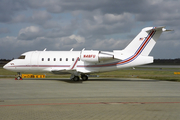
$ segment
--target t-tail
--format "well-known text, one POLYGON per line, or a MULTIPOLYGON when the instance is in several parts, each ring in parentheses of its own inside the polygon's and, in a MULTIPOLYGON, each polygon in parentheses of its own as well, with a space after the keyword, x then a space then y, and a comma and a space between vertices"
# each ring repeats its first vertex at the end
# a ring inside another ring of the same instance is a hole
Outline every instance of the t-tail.
POLYGON ((133 40, 123 51, 128 54, 132 54, 137 56, 141 55, 144 56, 148 56, 156 43, 156 42, 159 38, 162 33, 163 32, 167 31, 171 31, 172 30, 167 30, 163 27, 147 27, 141 30, 141 31, 133 40))
POLYGON ((156 42, 162 33, 163 32, 167 31, 171 31, 172 30, 167 30, 163 27, 147 27, 141 30, 141 31, 132 41, 125 49, 120 52, 122 52, 120 55, 118 51, 114 51, 115 53, 115 54, 114 58, 123 60, 117 64, 119 65, 123 65, 125 64, 129 66, 127 67, 134 66, 142 65, 146 64, 153 63, 153 58, 152 56, 148 56, 156 43, 156 42))

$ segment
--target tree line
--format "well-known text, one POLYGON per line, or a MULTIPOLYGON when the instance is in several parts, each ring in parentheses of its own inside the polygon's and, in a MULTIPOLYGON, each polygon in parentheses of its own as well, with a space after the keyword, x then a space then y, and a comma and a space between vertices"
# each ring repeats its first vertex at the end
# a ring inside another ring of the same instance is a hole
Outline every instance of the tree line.
MULTIPOLYGON (((154 63, 152 63, 152 65, 180 65, 180 58, 176 58, 176 59, 154 59, 154 63)), ((0 59, 0 63, 2 65, 6 64, 6 63, 10 62, 12 59, 0 59)), ((14 58, 13 58, 14 59, 14 58)))

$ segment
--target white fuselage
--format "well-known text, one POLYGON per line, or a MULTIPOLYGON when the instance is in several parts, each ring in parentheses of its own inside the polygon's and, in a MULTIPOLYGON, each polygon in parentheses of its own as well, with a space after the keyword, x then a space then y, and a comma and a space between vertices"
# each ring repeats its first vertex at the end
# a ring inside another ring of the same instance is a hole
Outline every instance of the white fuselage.
POLYGON ((153 48, 156 42, 160 36, 162 32, 169 31, 171 30, 167 30, 163 27, 148 27, 143 29, 142 29, 140 33, 136 36, 126 48, 122 50, 115 50, 112 52, 101 51, 95 50, 96 51, 91 50, 73 51, 72 50, 68 51, 33 51, 27 52, 23 54, 17 59, 11 61, 4 66, 5 69, 18 72, 18 73, 23 72, 51 72, 57 74, 71 73, 71 78, 75 80, 79 80, 80 75, 83 80, 87 80, 88 78, 87 74, 88 74, 96 72, 100 72, 111 71, 123 68, 132 67, 140 65, 148 64, 153 62, 153 57, 149 56, 149 54, 153 48))
MULTIPOLYGON (((124 56, 122 51, 112 52, 104 52, 112 55, 117 57, 113 59, 104 61, 94 62, 90 62, 82 61, 81 54, 82 51, 30 51, 32 52, 27 52, 21 55, 21 56, 25 56, 23 58, 15 59, 10 62, 5 66, 7 70, 9 67, 9 70, 17 72, 44 72, 61 71, 61 69, 63 74, 65 72, 62 70, 70 70, 71 64, 75 64, 75 60, 79 57, 79 59, 76 64, 76 71, 82 73, 89 73, 100 72, 116 70, 122 68, 131 67, 144 64, 151 63, 153 62, 153 58, 149 56, 144 57, 142 56, 139 60, 138 58, 141 56, 133 60, 129 54, 129 57, 126 53, 124 56), (138 62, 137 63, 137 59, 138 59, 138 62), (130 58, 129 59, 125 59, 128 58, 130 58), (148 59, 148 61, 145 60, 148 59)), ((94 57, 90 55, 89 55, 89 57, 94 57)))

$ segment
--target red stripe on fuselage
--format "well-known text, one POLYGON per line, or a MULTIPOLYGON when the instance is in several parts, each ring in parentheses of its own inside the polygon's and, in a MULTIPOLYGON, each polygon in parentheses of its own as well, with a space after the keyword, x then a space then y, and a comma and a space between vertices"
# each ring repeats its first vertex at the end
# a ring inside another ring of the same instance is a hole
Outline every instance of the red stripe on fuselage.
POLYGON ((118 64, 122 64, 128 62, 132 60, 137 56, 139 55, 139 52, 140 54, 146 44, 150 39, 154 33, 156 31, 152 31, 148 38, 146 40, 140 48, 136 54, 129 59, 128 60, 117 63, 118 64))
POLYGON ((136 53, 131 57, 128 59, 127 60, 116 63, 101 65, 94 65, 82 66, 84 65, 81 66, 81 65, 77 67, 98 67, 110 66, 122 64, 126 63, 132 60, 140 54, 145 46, 151 38, 152 36, 155 32, 154 29, 148 36, 145 41, 140 47, 141 48, 137 48, 140 49, 136 51, 138 52, 134 52, 136 53))
MULTIPOLYGON (((154 30, 153 30, 146 39, 144 43, 140 46, 140 49, 139 47, 136 53, 135 51, 135 54, 128 59, 117 63, 113 63, 101 65, 79 65, 76 67, 103 67, 108 66, 106 67, 110 66, 122 64, 127 63, 134 59, 135 58, 141 53, 148 42, 151 38, 152 36, 155 32, 154 30)), ((18 65, 16 66, 8 66, 11 67, 70 67, 70 65, 18 65)), ((76 61, 71 69, 73 69, 77 63, 79 58, 79 56, 76 60, 76 61)))
POLYGON ((79 57, 78 57, 75 62, 72 68, 71 67, 71 71, 75 66, 77 63, 79 59, 79 57))

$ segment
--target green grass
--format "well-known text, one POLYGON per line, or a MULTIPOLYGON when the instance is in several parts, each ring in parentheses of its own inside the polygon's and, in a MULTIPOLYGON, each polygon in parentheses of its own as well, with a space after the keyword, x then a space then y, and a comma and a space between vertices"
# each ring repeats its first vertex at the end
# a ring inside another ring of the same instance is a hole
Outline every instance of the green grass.
POLYGON ((180 71, 180 69, 176 69, 170 68, 171 69, 164 68, 166 69, 152 68, 136 68, 135 70, 131 69, 125 69, 117 71, 114 71, 105 73, 101 73, 98 75, 106 77, 121 78, 137 78, 154 79, 160 80, 175 81, 180 81, 180 75, 175 75, 174 72, 176 72, 180 71))
MULTIPOLYGON (((131 69, 124 69, 116 71, 107 72, 101 73, 97 73, 97 76, 98 74, 100 78, 137 78, 154 79, 160 80, 173 81, 179 81, 180 83, 180 75, 175 75, 174 72, 179 72, 180 70, 180 69, 174 68, 165 68, 161 69, 157 68, 145 68, 137 67, 135 70, 130 68, 131 69)), ((18 73, 14 72, 8 71, 2 68, 0 68, 0 77, 3 78, 1 77, 6 78, 4 77, 14 78, 14 76, 18 73)), ((70 76, 70 74, 64 75, 55 75, 51 73, 44 73, 46 74, 46 78, 69 78, 70 76)), ((36 74, 38 74, 37 72, 36 74)), ((42 74, 41 72, 40 74, 42 74)))
POLYGON ((0 68, 0 75, 15 75, 16 73, 17 72, 13 72, 3 69, 1 66, 0 68))

